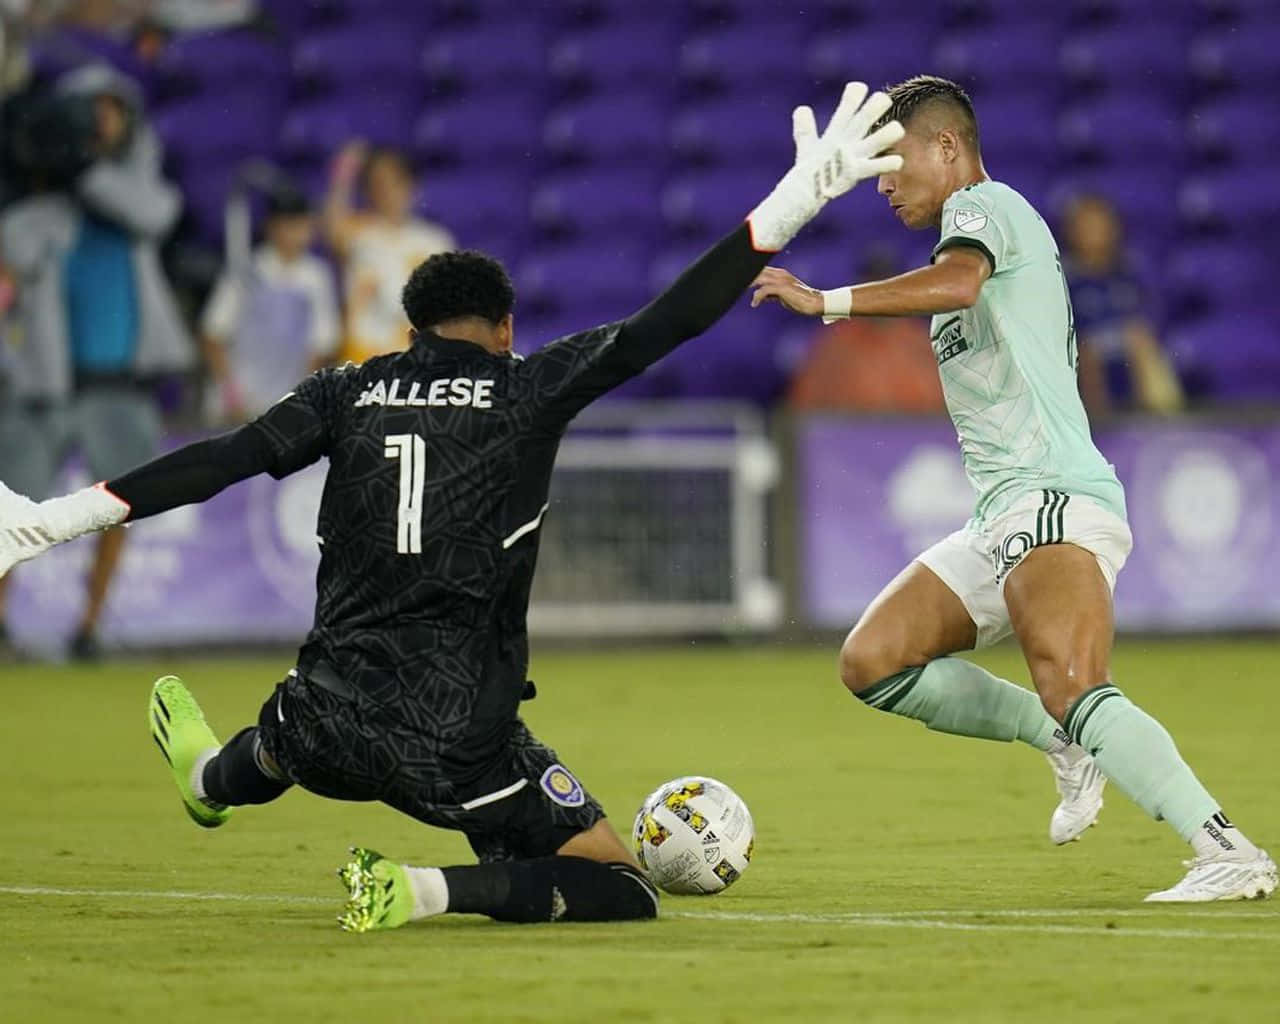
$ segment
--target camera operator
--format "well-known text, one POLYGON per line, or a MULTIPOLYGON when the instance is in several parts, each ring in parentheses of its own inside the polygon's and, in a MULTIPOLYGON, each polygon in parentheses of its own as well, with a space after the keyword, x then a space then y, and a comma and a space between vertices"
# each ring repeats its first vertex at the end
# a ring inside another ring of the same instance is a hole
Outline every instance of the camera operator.
MULTIPOLYGON (((35 111, 15 134, 11 159, 26 175, 27 194, 0 213, 0 260, 17 289, 6 398, 0 400, 0 478, 22 493, 45 496, 69 449, 78 449, 92 479, 103 479, 154 455, 160 432, 160 412, 147 384, 149 376, 189 368, 194 350, 160 265, 157 246, 178 218, 182 200, 176 188, 161 178, 159 142, 143 120, 140 93, 130 80, 100 65, 72 71, 57 83, 55 95, 34 104, 35 111)), ((70 645, 73 657, 92 658, 98 654, 97 626, 124 543, 123 529, 100 536, 90 572, 82 618, 70 645)), ((5 580, 0 586, 0 618, 3 622, 5 580)), ((8 642, 0 625, 0 647, 8 642)))

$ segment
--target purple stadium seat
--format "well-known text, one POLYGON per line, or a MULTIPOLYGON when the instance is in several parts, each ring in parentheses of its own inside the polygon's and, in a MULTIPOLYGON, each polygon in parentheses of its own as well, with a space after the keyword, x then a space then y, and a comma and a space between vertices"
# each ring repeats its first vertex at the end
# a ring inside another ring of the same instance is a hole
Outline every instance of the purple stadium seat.
POLYGON ((367 24, 372 21, 396 21, 416 29, 433 18, 436 4, 393 2, 386 0, 259 0, 260 4, 275 23, 291 37, 299 36, 306 30, 344 25, 367 24))
POLYGON ((239 30, 235 31, 210 32, 178 37, 162 50, 156 62, 156 71, 159 87, 169 94, 184 94, 229 88, 246 91, 246 83, 252 83, 253 91, 263 90, 282 96, 287 86, 288 68, 282 47, 255 31, 239 30))
MULTIPOLYGON (((979 96, 988 92, 1000 100, 1035 99, 1041 102, 1051 102, 1056 91, 1053 79, 1045 76, 1047 54, 1052 52, 1056 35, 1051 27, 1039 21, 1025 22, 1002 20, 998 23, 942 33, 933 49, 933 66, 938 74, 956 80, 979 96)), ((984 122, 985 102, 978 102, 979 124, 984 122)))
POLYGON ((651 297, 646 286, 645 272, 648 262, 642 249, 624 242, 612 244, 602 240, 594 240, 583 245, 544 249, 525 259, 517 270, 515 281, 522 302, 536 310, 551 310, 566 314, 588 307, 603 311, 600 320, 626 316, 646 303, 651 297))
POLYGON ((1251 247, 1231 241, 1218 241, 1178 245, 1168 263, 1169 300, 1175 313, 1183 316, 1217 312, 1227 314, 1258 307, 1276 301, 1273 291, 1274 272, 1268 260, 1251 247))
POLYGON ((1174 161, 1182 146, 1184 131, 1182 114, 1179 107, 1156 93, 1110 93, 1088 104, 1083 104, 1063 112, 1058 124, 1058 136, 1064 155, 1074 161, 1112 163, 1126 160, 1158 162, 1165 165, 1174 161))
POLYGON ((797 100, 764 94, 750 97, 725 97, 684 108, 675 114, 671 122, 671 143, 677 158, 687 162, 740 164, 744 162, 774 163, 783 171, 795 157, 791 134, 791 112, 797 100))
POLYGON ((311 91, 326 92, 356 86, 367 90, 382 82, 399 91, 408 92, 421 81, 421 36, 404 24, 371 22, 363 25, 345 25, 306 36, 299 41, 292 51, 292 65, 295 77, 311 91))
POLYGON ((1202 36, 1191 44, 1189 64, 1194 80, 1199 87, 1216 88, 1249 86, 1275 88, 1280 81, 1280 62, 1275 58, 1280 46, 1280 20, 1274 17, 1256 24, 1202 36))
POLYGON ((408 148, 416 105, 405 95, 363 95, 345 96, 340 104, 332 99, 311 103, 291 110, 281 129, 281 145, 286 154, 293 158, 328 159, 348 140, 359 138, 374 144, 408 148))
POLYGON ((1040 93, 1001 90, 975 100, 981 146, 985 157, 998 161, 1012 157, 1023 163, 1029 156, 1047 164, 1054 155, 1057 130, 1056 108, 1049 98, 1040 93))
POLYGON ((776 341, 778 334, 789 325, 789 315, 773 308, 752 311, 745 296, 727 315, 702 335, 680 346, 654 368, 661 374, 671 374, 677 376, 681 395, 699 398, 745 398, 762 404, 775 400, 785 387, 785 379, 778 368, 776 341))
POLYGON ((211 163, 196 165, 180 178, 184 202, 184 217, 194 226, 197 236, 206 243, 216 243, 221 241, 223 234, 225 208, 228 197, 237 179, 238 162, 211 163))
POLYGON ((597 169, 557 174, 544 178, 534 189, 531 208, 532 223, 540 234, 593 238, 609 234, 630 233, 640 238, 653 234, 660 222, 658 177, 654 170, 643 167, 627 168, 608 171, 597 169))
POLYGON ((597 162, 638 160, 652 162, 664 159, 667 151, 667 119, 665 107, 656 99, 644 91, 595 97, 559 108, 551 113, 546 121, 543 137, 547 151, 558 160, 597 162))
POLYGON ((561 36, 550 47, 547 64, 550 80, 563 91, 581 92, 642 86, 656 92, 664 92, 671 83, 671 68, 675 58, 676 37, 669 22, 658 20, 652 22, 609 22, 561 36))
POLYGON ((1221 100, 1201 106, 1193 112, 1188 121, 1187 141, 1192 153, 1200 159, 1215 162, 1261 158, 1280 150, 1280 103, 1266 98, 1250 99, 1244 96, 1235 96, 1228 100, 1221 100))
POLYGON ((415 153, 431 162, 468 165, 477 165, 496 160, 523 162, 532 162, 541 152, 544 116, 540 97, 526 92, 461 96, 453 101, 439 100, 430 102, 414 128, 413 145, 415 153))
POLYGON ((1103 24, 1128 21, 1132 30, 1134 25, 1144 24, 1149 20, 1159 20, 1167 17, 1171 12, 1167 0, 1074 0, 1068 6, 1068 16, 1073 22, 1103 24))
POLYGON ((726 169, 688 173, 672 180, 662 193, 662 217, 670 228, 686 236, 694 235, 712 241, 742 222, 750 212, 771 190, 780 176, 777 172, 767 170, 726 169))
POLYGON ((184 168, 197 164, 255 157, 270 157, 276 150, 281 109, 278 99, 236 91, 202 95, 167 105, 153 115, 153 125, 168 150, 184 168))
POLYGON ((460 236, 498 234, 514 223, 520 231, 528 223, 529 185, 525 176, 506 167, 482 172, 477 170, 445 174, 437 173, 424 176, 416 206, 419 212, 444 224, 460 236))
POLYGON ((1280 182, 1272 169, 1266 166, 1249 166, 1202 173, 1184 180, 1178 196, 1179 212, 1183 221, 1191 230, 1199 232, 1220 232, 1244 237, 1273 239, 1275 226, 1280 218, 1280 182))
POLYGON ((940 0, 940 21, 951 30, 961 27, 968 29, 977 24, 993 30, 1005 26, 1035 22, 1047 28, 1059 28, 1066 19, 1066 8, 1060 4, 1031 5, 1022 0, 940 0))
POLYGON ((727 88, 733 83, 749 83, 753 90, 779 91, 793 89, 803 81, 803 61, 805 38, 801 19, 791 19, 771 25, 765 31, 758 24, 744 23, 688 37, 680 47, 676 58, 682 80, 694 90, 718 90, 727 88))
POLYGON ((1162 91, 1167 96, 1183 88, 1186 80, 1185 59, 1187 40, 1181 23, 1168 17, 1154 21, 1136 21, 1070 34, 1062 44, 1059 55, 1059 63, 1067 85, 1073 89, 1115 87, 1162 91))
POLYGON ((1169 344, 1176 365, 1182 371, 1198 371, 1206 376, 1215 398, 1222 400, 1265 400, 1274 402, 1280 395, 1280 335, 1277 331, 1275 313, 1274 309, 1267 312, 1229 312, 1203 319, 1179 328, 1170 335, 1169 344))
POLYGON ((474 91, 503 92, 524 90, 540 86, 545 77, 547 56, 544 25, 540 20, 503 18, 499 23, 501 30, 496 32, 494 24, 480 24, 471 27, 430 32, 422 57, 422 66, 434 91, 474 91))
POLYGON ((1274 12, 1274 6, 1270 0, 1196 0, 1194 5, 1197 19, 1205 24, 1229 27, 1233 24, 1263 19, 1274 12))
POLYGON ((922 57, 930 52, 932 40, 929 28, 914 21, 893 21, 862 25, 845 32, 837 31, 819 36, 807 47, 803 60, 803 68, 814 82, 803 87, 815 95, 809 96, 819 114, 819 124, 831 113, 841 84, 852 79, 865 81, 874 88, 880 88, 921 72, 922 57), (820 111, 821 96, 833 96, 820 111))

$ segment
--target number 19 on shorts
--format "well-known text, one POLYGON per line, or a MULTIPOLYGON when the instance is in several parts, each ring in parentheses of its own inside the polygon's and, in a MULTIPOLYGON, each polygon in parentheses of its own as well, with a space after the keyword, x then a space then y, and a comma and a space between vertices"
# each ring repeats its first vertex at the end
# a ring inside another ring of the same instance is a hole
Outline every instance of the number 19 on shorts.
POLYGON ((426 446, 424 437, 416 434, 386 435, 385 442, 385 458, 399 460, 399 487, 397 549, 398 554, 422 554, 422 509, 426 469, 426 446))

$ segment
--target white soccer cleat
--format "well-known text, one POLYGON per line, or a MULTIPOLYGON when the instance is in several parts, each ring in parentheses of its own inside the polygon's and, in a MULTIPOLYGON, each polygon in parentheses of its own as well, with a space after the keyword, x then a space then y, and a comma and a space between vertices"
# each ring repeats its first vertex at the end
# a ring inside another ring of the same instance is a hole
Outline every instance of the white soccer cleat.
POLYGON ((1061 800, 1051 816, 1049 835, 1053 843, 1060 845, 1079 839, 1085 831, 1096 823, 1103 804, 1102 792, 1107 781, 1093 758, 1080 747, 1073 745, 1060 752, 1045 754, 1055 774, 1055 781, 1061 800))
POLYGON ((1271 895, 1277 887, 1277 866, 1266 852, 1260 849, 1242 856, 1240 851, 1228 851, 1183 862, 1189 869, 1184 878, 1170 889, 1152 893, 1145 898, 1145 902, 1194 903, 1256 899, 1262 899, 1271 895))

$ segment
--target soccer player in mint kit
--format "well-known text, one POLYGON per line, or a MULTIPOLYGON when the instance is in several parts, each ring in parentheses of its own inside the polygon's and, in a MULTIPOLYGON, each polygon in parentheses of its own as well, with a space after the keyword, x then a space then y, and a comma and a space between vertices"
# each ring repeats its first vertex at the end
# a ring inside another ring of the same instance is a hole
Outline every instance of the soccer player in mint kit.
POLYGON ((1048 754, 1063 798, 1050 823, 1050 837, 1059 844, 1076 838, 1096 820, 1106 778, 1155 818, 1166 821, 1194 849, 1187 874, 1175 887, 1148 895, 1149 902, 1200 902, 1268 896, 1278 884, 1276 864, 1231 823, 1182 759, 1166 729, 1127 698, 1111 679, 1112 589, 1131 548, 1123 488, 1093 443, 1077 387, 1077 356, 1071 307, 1055 241, 1041 217, 1015 189, 989 178, 981 162, 976 115, 964 90, 943 79, 919 75, 891 89, 891 112, 907 133, 889 152, 904 157, 901 169, 880 176, 878 187, 908 229, 941 228, 931 265, 884 281, 819 292, 778 267, 763 270, 752 302, 777 301, 796 312, 833 319, 851 316, 932 315, 931 336, 947 403, 978 504, 969 524, 920 555, 872 603, 845 641, 840 658, 841 680, 868 706, 918 720, 937 731, 1005 741, 1021 740, 1048 754), (1038 696, 951 654, 991 644, 1013 633, 1023 649, 1038 696))

